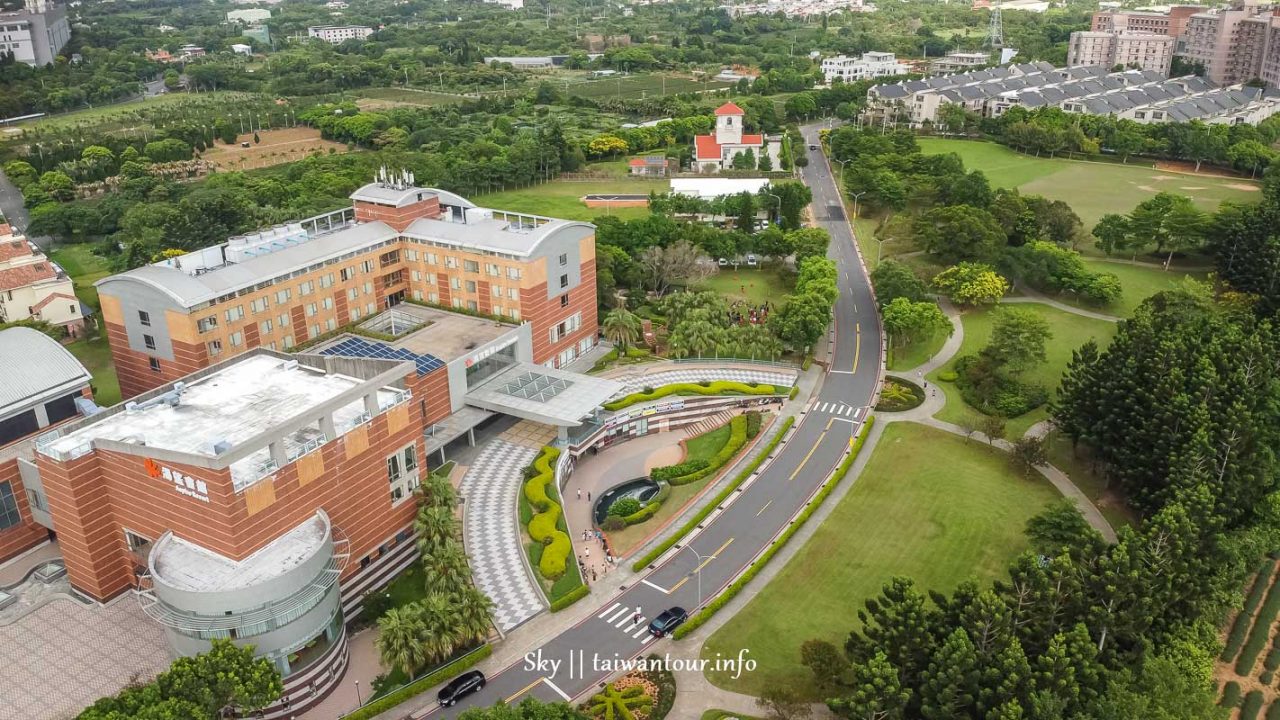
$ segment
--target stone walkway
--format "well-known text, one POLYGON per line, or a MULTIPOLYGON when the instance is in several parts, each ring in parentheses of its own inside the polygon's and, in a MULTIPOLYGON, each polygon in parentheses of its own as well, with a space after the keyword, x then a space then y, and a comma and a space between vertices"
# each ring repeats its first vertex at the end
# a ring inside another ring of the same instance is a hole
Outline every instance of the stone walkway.
POLYGON ((1114 323, 1119 322, 1122 318, 1081 308, 1058 301, 1028 287, 1021 287, 1022 296, 1006 297, 1000 302, 1005 303, 1028 303, 1043 304, 1065 312, 1093 319, 1114 323))
POLYGON ((499 438, 491 441, 469 467, 461 482, 461 495, 464 500, 464 541, 476 586, 494 602, 493 620, 504 633, 512 629, 544 610, 543 596, 530 576, 519 527, 517 504, 523 481, 522 471, 537 455, 536 448, 499 438))
POLYGON ((796 382, 796 373, 792 371, 781 371, 726 367, 704 367, 691 366, 674 369, 665 369, 649 373, 633 372, 611 376, 624 384, 623 394, 636 392, 646 387, 656 387, 676 383, 693 383, 705 381, 733 381, 746 383, 754 382, 789 388, 796 382))

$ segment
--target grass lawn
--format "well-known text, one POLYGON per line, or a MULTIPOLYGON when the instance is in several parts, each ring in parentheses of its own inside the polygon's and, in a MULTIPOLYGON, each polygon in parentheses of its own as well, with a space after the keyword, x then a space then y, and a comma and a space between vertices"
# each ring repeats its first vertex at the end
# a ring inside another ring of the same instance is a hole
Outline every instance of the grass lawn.
POLYGON ((936 332, 929 336, 905 346, 891 348, 888 354, 887 366, 890 371, 905 371, 919 366, 939 352, 949 336, 942 332, 936 332))
POLYGON ((636 74, 636 75, 591 79, 589 75, 571 79, 559 77, 549 79, 551 83, 568 94, 600 99, 612 97, 631 98, 651 97, 719 89, 730 87, 733 83, 711 80, 704 82, 681 76, 658 74, 636 74))
MULTIPOLYGON (((855 236, 861 253, 868 270, 874 270, 877 264, 877 248, 878 242, 875 236, 875 231, 879 224, 877 220, 870 218, 858 218, 853 221, 855 236)), ((882 249, 886 257, 892 254, 892 242, 882 249)))
POLYGON ((730 302, 743 300, 753 305, 759 305, 768 301, 779 307, 793 289, 794 273, 783 273, 780 268, 770 265, 755 270, 742 265, 736 270, 725 268, 701 283, 696 289, 714 291, 730 302))
POLYGON ((584 195, 602 193, 647 194, 651 191, 666 192, 669 188, 668 181, 619 179, 615 181, 594 181, 588 182, 554 181, 516 190, 490 193, 471 198, 479 205, 496 209, 535 214, 572 220, 589 221, 597 217, 610 215, 625 219, 634 219, 649 215, 648 207, 589 208, 580 200, 584 195))
POLYGON ((104 335, 93 338, 74 342, 65 346, 88 369, 92 376, 92 384, 95 391, 94 400, 100 406, 106 407, 118 404, 121 400, 121 393, 108 342, 104 335))
MULTIPOLYGON (((1261 200, 1260 186, 1246 179, 1188 175, 1159 171, 1151 167, 1036 157, 1019 153, 997 143, 950 139, 924 138, 918 142, 925 153, 955 152, 963 159, 967 168, 983 170, 993 187, 1015 187, 1023 192, 1068 202, 1082 219, 1086 229, 1091 229, 1102 215, 1109 213, 1128 213, 1139 203, 1162 191, 1187 195, 1203 210, 1214 210, 1223 201, 1256 202, 1261 200)), ((1100 254, 1089 242, 1081 245, 1082 252, 1100 254)))
POLYGON ((904 422, 889 424, 862 475, 802 549, 752 601, 704 644, 703 658, 736 656, 743 647, 760 665, 734 682, 728 674, 709 672, 707 677, 719 687, 757 695, 767 687, 787 686, 813 700, 820 700, 809 671, 799 663, 799 648, 806 639, 823 638, 840 646, 857 622, 856 611, 894 575, 913 577, 920 588, 948 592, 970 576, 985 581, 1004 575, 1008 562, 1028 545, 1023 532, 1026 521, 1059 496, 1044 479, 1025 480, 1013 471, 1004 454, 945 432, 904 422))
POLYGON ((379 88, 369 88, 356 92, 358 96, 367 98, 421 106, 432 106, 459 103, 466 99, 461 96, 407 89, 400 87, 383 87, 379 88))
POLYGON ((96 311, 100 309, 97 290, 92 283, 109 275, 110 271, 104 259, 93 253, 89 244, 60 245, 49 253, 49 257, 71 276, 77 297, 96 311))
MULTIPOLYGON (((1047 344, 1047 361, 1024 374, 1024 381, 1042 384, 1053 396, 1074 350, 1092 337, 1104 348, 1116 333, 1116 324, 1084 317, 1036 303, 1020 303, 1006 307, 1024 308, 1038 313, 1048 322, 1053 334, 1047 344)), ((964 338, 961 348, 956 357, 977 353, 989 340, 993 326, 993 308, 967 310, 963 315, 964 338)), ((975 422, 983 416, 966 404, 953 383, 940 382, 939 386, 947 393, 947 403, 935 417, 945 421, 962 424, 966 419, 975 422)), ((1007 422, 1007 437, 1012 438, 1021 437, 1031 425, 1047 417, 1047 410, 1044 406, 1007 422)), ((938 372, 951 369, 954 363, 949 364, 928 376, 931 381, 937 382, 938 372)))
POLYGON ((81 125, 115 121, 144 125, 150 123, 137 121, 132 115, 140 110, 187 103, 205 104, 214 101, 235 106, 236 101, 253 97, 250 93, 218 91, 194 95, 182 92, 170 93, 92 108, 87 108, 63 114, 59 114, 20 123, 20 127, 38 126, 43 130, 65 129, 81 125))
POLYGON ((1187 272, 1174 269, 1167 271, 1147 266, 1105 261, 1100 259, 1086 259, 1085 263, 1092 272, 1111 272, 1120 278, 1123 294, 1119 301, 1109 306, 1098 308, 1066 296, 1058 297, 1060 301, 1070 304, 1126 317, 1130 316, 1139 304, 1156 293, 1178 287, 1184 278, 1189 277, 1203 282, 1208 275, 1203 272, 1187 272))

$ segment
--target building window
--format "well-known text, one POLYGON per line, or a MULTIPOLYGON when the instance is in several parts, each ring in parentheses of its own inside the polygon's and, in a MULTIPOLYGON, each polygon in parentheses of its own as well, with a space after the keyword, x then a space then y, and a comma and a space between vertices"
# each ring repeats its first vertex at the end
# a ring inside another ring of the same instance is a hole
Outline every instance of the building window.
POLYGON ((11 483, 7 481, 0 483, 0 530, 6 529, 16 526, 21 523, 21 517, 16 499, 13 493, 11 483))
POLYGON ((330 297, 328 297, 323 299, 322 305, 324 309, 329 310, 333 309, 333 299, 330 297))
POLYGON ((291 296, 291 290, 286 288, 276 292, 275 297, 277 305, 283 305, 287 303, 291 296))
POLYGON ((354 277, 355 273, 355 268, 343 268, 340 270, 341 280, 343 281, 347 281, 354 277))
POLYGON ((283 348, 287 350, 294 346, 294 340, 292 335, 285 337, 283 341, 283 348))
POLYGON ((273 321, 269 318, 260 323, 260 333, 264 335, 269 334, 273 331, 273 321))
POLYGON ((477 289, 476 281, 468 280, 466 282, 466 291, 469 293, 475 293, 477 289))
POLYGON ((373 294, 373 282, 365 282, 363 285, 363 292, 366 294, 373 294))
POLYGON ((326 320, 325 326, 327 331, 332 331, 336 329, 336 319, 332 318, 326 320))
POLYGON ((515 280, 519 280, 521 275, 520 270, 516 267, 508 267, 507 274, 509 278, 515 280))
POLYGON ((359 292, 359 288, 350 288, 348 291, 348 300, 354 300, 358 298, 359 292))
POLYGON ((156 350, 156 344, 153 336, 144 334, 143 337, 144 346, 150 350, 156 350))
POLYGON ((479 265, 477 261, 471 260, 464 260, 464 270, 468 272, 479 272, 479 265))
POLYGON ((473 312, 478 312, 478 305, 476 301, 472 300, 467 300, 467 309, 473 312))
POLYGON ((224 314, 227 322, 230 323, 244 318, 244 311, 242 305, 235 306, 237 307, 227 309, 224 314))
POLYGON ((269 300, 264 297, 253 300, 250 304, 251 312, 258 313, 265 312, 269 306, 269 300))
POLYGON ((501 273, 499 265, 492 263, 486 263, 486 273, 491 276, 500 276, 501 273))
POLYGON ((560 288, 563 289, 568 287, 569 281, 569 276, 566 274, 562 274, 560 277, 560 288))
POLYGON ((369 273, 373 272, 374 268, 374 262, 371 260, 366 260, 361 262, 359 267, 361 272, 365 273, 369 273))
POLYGON ((387 467, 392 504, 396 504, 412 496, 413 492, 420 484, 418 479, 416 449, 415 445, 409 444, 387 458, 387 467))
POLYGON ((240 346, 243 342, 243 332, 235 332, 230 335, 229 340, 232 347, 236 347, 240 346))
POLYGON ((216 328, 218 325, 216 315, 215 315, 197 320, 198 333, 204 333, 216 328))
POLYGON ((564 308, 568 307, 569 303, 569 296, 566 292, 566 294, 560 296, 560 307, 564 308))
POLYGON ((309 338, 314 338, 318 337, 321 333, 320 324, 312 324, 309 329, 309 338))
POLYGON ((217 357, 222 352, 222 343, 218 340, 211 340, 207 345, 208 352, 211 357, 217 357))
POLYGON ((151 326, 151 321, 149 312, 140 310, 138 312, 138 316, 140 324, 144 326, 151 326))
POLYGON ((568 259, 568 253, 563 253, 559 255, 559 265, 563 266, 567 265, 568 259))
POLYGON ((153 541, 128 529, 123 531, 129 552, 138 553, 145 553, 150 547, 153 541))
POLYGON ((299 292, 300 296, 305 295, 311 294, 314 290, 314 281, 307 281, 299 285, 299 292))
POLYGON ((331 287, 334 283, 334 273, 329 273, 321 277, 320 282, 320 288, 326 288, 331 287))
POLYGON ((149 359, 149 363, 150 369, 154 372, 161 372, 161 367, 159 359, 153 357, 149 359))
POLYGON ((445 256, 445 265, 447 268, 456 269, 457 267, 457 259, 451 256, 445 256))
POLYGON ((310 317, 315 315, 317 311, 317 303, 311 303, 306 306, 306 316, 310 317))
POLYGON ((514 287, 510 287, 508 290, 508 298, 514 300, 518 300, 519 298, 518 289, 514 287))
POLYGON ((456 277, 452 277, 450 280, 450 284, 451 288, 456 289, 461 289, 461 282, 460 278, 456 277))

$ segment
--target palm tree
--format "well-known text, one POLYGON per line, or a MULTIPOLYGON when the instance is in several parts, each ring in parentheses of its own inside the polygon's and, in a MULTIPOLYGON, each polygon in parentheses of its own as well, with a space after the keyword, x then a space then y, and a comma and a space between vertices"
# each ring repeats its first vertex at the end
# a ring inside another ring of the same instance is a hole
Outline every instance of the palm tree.
POLYGON ((419 512, 414 524, 414 529, 418 536, 418 543, 419 549, 423 556, 429 555, 442 544, 448 540, 456 538, 457 532, 457 525, 452 508, 442 507, 428 507, 424 506, 419 512))
POLYGON ((415 603, 399 608, 391 608, 378 621, 379 630, 375 645, 385 666, 398 668, 408 677, 412 678, 417 671, 424 666, 429 659, 424 642, 424 626, 421 616, 421 610, 415 603))
POLYGON ((457 501, 457 495, 455 490, 447 477, 435 474, 428 474, 427 478, 423 481, 418 491, 424 507, 438 507, 451 508, 455 506, 457 501))
POLYGON ((707 320, 701 319, 683 321, 675 328, 670 337, 670 344, 674 355, 681 357, 705 355, 715 350, 719 344, 723 329, 717 327, 707 320))
POLYGON ((492 624, 490 615, 493 605, 492 601, 482 592, 473 586, 466 586, 455 598, 462 620, 459 630, 464 643, 478 643, 484 641, 489 635, 492 629, 492 624))
POLYGON ((434 548, 430 553, 423 556, 422 561, 427 592, 442 592, 448 594, 457 593, 467 586, 470 578, 470 572, 465 553, 457 540, 448 540, 434 548))
POLYGON ((463 643, 463 620, 461 609, 447 594, 433 591, 417 604, 420 606, 423 626, 424 654, 431 662, 440 662, 451 656, 463 643))
POLYGON ((640 337, 642 329, 642 324, 639 317, 624 308, 617 308, 606 314, 601 325, 606 338, 620 348, 625 348, 634 344, 640 337))

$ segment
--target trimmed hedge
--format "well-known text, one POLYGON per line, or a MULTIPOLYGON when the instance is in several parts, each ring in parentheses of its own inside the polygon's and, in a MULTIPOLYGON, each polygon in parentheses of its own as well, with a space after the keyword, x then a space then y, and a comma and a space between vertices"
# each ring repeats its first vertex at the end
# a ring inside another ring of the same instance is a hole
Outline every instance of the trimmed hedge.
POLYGON ((1270 582, 1271 576, 1270 570, 1273 566, 1273 562, 1263 562, 1256 571, 1255 578, 1253 583, 1241 609, 1236 617, 1226 640, 1220 659, 1228 662, 1235 658, 1243 644, 1251 623, 1253 614, 1261 603, 1270 582))
POLYGON ((719 595, 675 630, 673 634, 674 639, 679 640, 696 630, 738 594, 759 572, 768 562, 800 529, 847 473, 858 455, 875 418, 872 416, 867 419, 853 443, 849 454, 836 469, 830 481, 818 492, 814 498, 778 538, 776 542, 771 545, 735 580, 719 595))
POLYGON ((774 450, 794 421, 794 417, 786 417, 777 433, 754 459, 710 502, 691 518, 676 532, 633 563, 632 568, 636 573, 655 560, 672 547, 704 520, 715 508, 721 504, 761 465, 766 457, 774 450))
POLYGON ((560 451, 547 445, 531 465, 535 472, 525 484, 523 490, 525 497, 536 512, 528 523, 528 533, 533 540, 545 546, 537 563, 539 571, 548 580, 555 580, 564 575, 568 556, 572 553, 572 544, 567 534, 558 528, 561 510, 560 505, 555 502, 547 492, 547 484, 554 482, 554 470, 560 451))
MULTIPOLYGON (((670 472, 658 473, 668 468, 655 468, 650 477, 665 480, 674 486, 690 484, 713 474, 735 457, 747 441, 747 421, 744 415, 739 414, 730 421, 730 435, 724 446, 708 461, 698 461, 680 464, 690 466, 701 464, 697 469, 671 477, 670 472)), ((679 466, 667 466, 674 468, 679 466)))
POLYGON ((1264 659, 1264 668, 1269 671, 1274 671, 1280 668, 1280 646, 1273 644, 1272 648, 1264 659))
POLYGON ((762 425, 762 412, 751 410, 744 413, 747 420, 746 431, 748 440, 753 439, 758 435, 762 425))
POLYGON ((798 394, 799 390, 798 383, 797 385, 793 385, 789 394, 788 397, 789 400, 794 400, 798 394))
POLYGON ((607 411, 619 410, 638 403, 659 399, 671 395, 698 395, 709 396, 730 394, 749 395, 776 395, 776 388, 772 385, 744 383, 732 381, 714 381, 704 385, 699 383, 675 383, 644 391, 630 394, 619 399, 602 405, 607 411))
POLYGON ((1265 720, 1280 720, 1280 700, 1276 700, 1270 705, 1265 715, 1265 720))
POLYGON ((492 646, 486 644, 441 668, 388 694, 359 708, 348 715, 343 716, 342 720, 367 720, 385 712, 418 695, 462 673, 490 656, 492 652, 492 646))
POLYGON ((590 593, 590 588, 584 584, 578 586, 561 597, 555 600, 550 603, 550 611, 554 613, 564 609, 570 606, 586 596, 590 593))
POLYGON ((698 458, 671 465, 654 468, 650 473, 650 478, 656 481, 661 481, 668 480, 701 470, 706 468, 709 464, 707 460, 698 458))
POLYGON ((1259 655, 1267 645, 1271 626, 1280 612, 1280 582, 1271 586, 1253 624, 1247 639, 1242 648, 1235 666, 1236 671, 1239 675, 1247 676, 1252 674, 1253 667, 1259 655))
POLYGON ((1263 704, 1263 696, 1261 690, 1252 690, 1244 698, 1238 718, 1238 720, 1256 720, 1263 704))
POLYGON ((1233 708, 1239 705, 1241 701, 1241 690, 1239 685, 1235 680, 1226 682, 1223 688, 1222 696, 1219 701, 1219 706, 1227 708, 1233 708))

